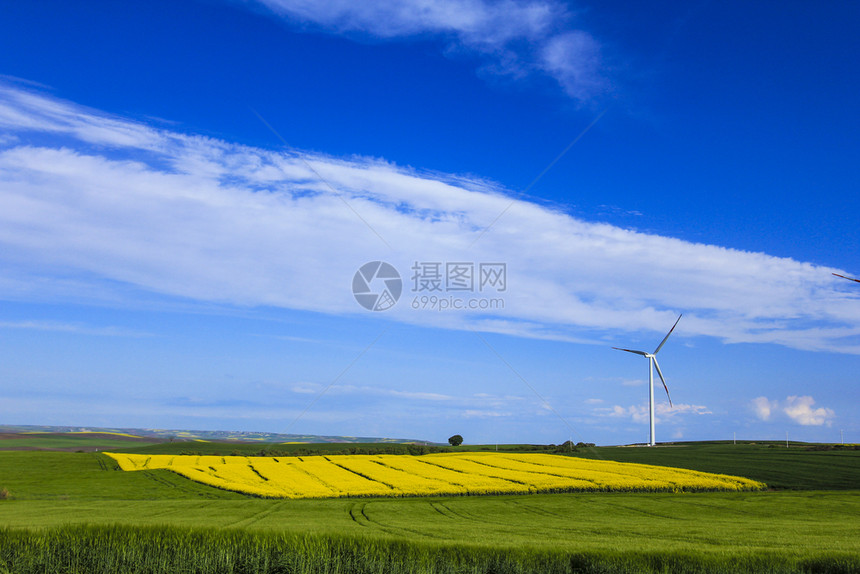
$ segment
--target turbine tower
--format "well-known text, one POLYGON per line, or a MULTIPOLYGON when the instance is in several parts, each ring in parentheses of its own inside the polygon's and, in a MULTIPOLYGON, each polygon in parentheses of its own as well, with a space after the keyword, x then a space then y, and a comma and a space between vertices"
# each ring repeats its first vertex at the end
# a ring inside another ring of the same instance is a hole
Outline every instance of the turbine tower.
POLYGON ((653 353, 648 353, 643 351, 612 347, 614 349, 632 353, 646 357, 649 361, 649 407, 650 433, 649 446, 655 446, 655 417, 654 386, 653 371, 655 366, 664 387, 671 407, 672 403, 666 383, 656 358, 657 354, 664 345, 678 323, 682 315, 680 315, 673 326, 653 353))

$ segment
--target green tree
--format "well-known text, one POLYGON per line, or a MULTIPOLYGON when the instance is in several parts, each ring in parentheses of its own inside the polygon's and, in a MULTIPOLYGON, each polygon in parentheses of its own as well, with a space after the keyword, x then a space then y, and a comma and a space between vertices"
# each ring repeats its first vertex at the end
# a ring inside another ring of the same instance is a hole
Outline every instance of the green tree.
POLYGON ((449 444, 453 446, 458 446, 463 443, 463 438, 461 435, 457 434, 452 436, 448 439, 449 444))

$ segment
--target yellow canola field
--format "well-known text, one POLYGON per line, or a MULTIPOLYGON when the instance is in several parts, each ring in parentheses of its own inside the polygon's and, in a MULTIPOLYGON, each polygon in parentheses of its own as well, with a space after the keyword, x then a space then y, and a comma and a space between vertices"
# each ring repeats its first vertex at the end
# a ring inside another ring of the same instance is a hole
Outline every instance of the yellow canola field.
POLYGON ((351 455, 284 457, 206 456, 186 455, 151 455, 108 453, 124 471, 167 469, 195 481, 218 488, 271 498, 311 498, 389 496, 414 496, 594 491, 639 491, 760 490, 766 485, 745 478, 648 465, 584 459, 550 454, 469 453, 441 453, 418 456, 398 455, 351 455))

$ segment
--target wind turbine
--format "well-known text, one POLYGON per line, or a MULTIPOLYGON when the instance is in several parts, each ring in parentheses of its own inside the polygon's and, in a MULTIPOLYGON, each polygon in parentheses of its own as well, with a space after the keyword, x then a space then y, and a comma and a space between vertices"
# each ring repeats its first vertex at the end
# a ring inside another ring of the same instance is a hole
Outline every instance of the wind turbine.
POLYGON ((655 446, 655 419, 654 388, 653 371, 655 366, 662 382, 671 406, 673 406, 666 383, 658 362, 657 363, 656 355, 664 345, 678 323, 682 315, 680 315, 673 326, 653 353, 649 353, 642 351, 613 347, 613 349, 624 351, 640 355, 649 359, 649 400, 650 422, 650 435, 649 446, 655 446))

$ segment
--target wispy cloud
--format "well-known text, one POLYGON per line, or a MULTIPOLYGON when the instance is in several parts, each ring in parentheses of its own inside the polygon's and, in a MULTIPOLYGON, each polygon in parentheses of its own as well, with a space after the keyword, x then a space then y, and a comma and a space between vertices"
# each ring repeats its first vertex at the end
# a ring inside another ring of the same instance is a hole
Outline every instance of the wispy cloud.
POLYGON ((356 2, 345 0, 312 1, 304 0, 257 0, 278 15, 290 22, 330 33, 350 35, 389 41, 425 39, 441 41, 448 52, 475 54, 484 61, 482 71, 521 79, 536 73, 544 73, 555 79, 569 96, 584 103, 607 89, 608 81, 602 72, 601 51, 598 42, 586 31, 575 28, 575 16, 565 3, 554 0, 398 0, 383 2, 356 2))
MULTIPOLYGON (((367 398, 387 398, 405 399, 418 403, 449 403, 453 408, 464 407, 473 408, 477 405, 492 407, 492 410, 522 401, 522 397, 514 396, 498 396, 479 393, 460 396, 439 393, 412 391, 365 385, 338 384, 332 386, 326 391, 326 395, 333 396, 361 396, 367 398)), ((290 386, 292 392, 300 394, 315 394, 324 389, 324 385, 313 383, 298 383, 290 386)))
POLYGON ((547 39, 541 48, 539 63, 540 67, 557 80, 568 95, 582 101, 585 101, 607 89, 607 81, 602 73, 602 65, 599 45, 592 36, 582 30, 573 30, 547 39))
POLYGON ((586 342, 619 330, 664 330, 682 310, 686 315, 675 336, 705 335, 729 342, 775 343, 801 349, 860 353, 860 297, 853 285, 830 275, 835 270, 789 259, 695 243, 584 221, 541 205, 510 198, 503 187, 488 181, 403 168, 380 160, 279 152, 160 129, 104 114, 29 91, 0 85, 0 128, 17 136, 0 146, 0 261, 7 271, 0 281, 0 296, 43 300, 81 296, 118 300, 146 292, 183 301, 310 310, 337 315, 365 313, 351 293, 352 275, 365 262, 382 259, 394 264, 404 278, 404 297, 383 317, 414 324, 586 342), (503 308, 476 312, 437 312, 414 309, 410 267, 417 261, 506 262, 508 275, 503 308), (475 244, 474 239, 507 208, 504 216, 475 244), (368 227, 365 221, 393 247, 389 250, 368 227), (314 172, 321 174, 337 193, 319 181, 314 172), (364 221, 344 206, 343 197, 364 221))
POLYGON ((763 396, 752 400, 750 405, 757 418, 768 422, 776 414, 781 414, 798 424, 805 426, 831 426, 836 415, 834 410, 825 407, 813 408, 815 401, 812 396, 789 396, 783 401, 771 400, 763 396))
MULTIPOLYGON (((307 382, 298 382, 291 384, 264 384, 256 386, 254 396, 241 402, 243 409, 264 412, 281 409, 281 417, 301 415, 302 423, 338 412, 341 419, 357 416, 377 417, 381 416, 402 418, 419 413, 439 419, 454 420, 462 418, 490 418, 514 416, 524 397, 491 395, 482 393, 458 395, 408 390, 380 386, 356 384, 336 384, 329 387, 321 383, 307 382), (326 407, 303 410, 307 401, 321 393, 318 401, 326 407), (396 404, 396 414, 389 411, 396 404)), ((178 408, 193 404, 196 409, 218 409, 239 404, 230 394, 202 400, 172 399, 164 404, 178 408)))
POLYGON ((465 418, 493 418, 508 417, 513 414, 510 412, 506 412, 494 410, 467 409, 462 413, 465 418))
MULTIPOLYGON (((655 422, 659 423, 673 420, 688 415, 708 415, 713 414, 706 406, 689 404, 676 404, 673 406, 663 403, 655 403, 655 422)), ((599 416, 631 419, 635 423, 644 423, 649 421, 650 417, 649 409, 647 404, 640 404, 627 407, 616 405, 610 408, 602 407, 594 409, 595 414, 599 416)))
POLYGON ((51 321, 41 321, 27 320, 25 321, 0 321, 0 329, 17 329, 43 331, 85 335, 118 337, 146 337, 151 335, 147 333, 112 326, 105 326, 97 327, 75 323, 66 323, 51 321))

